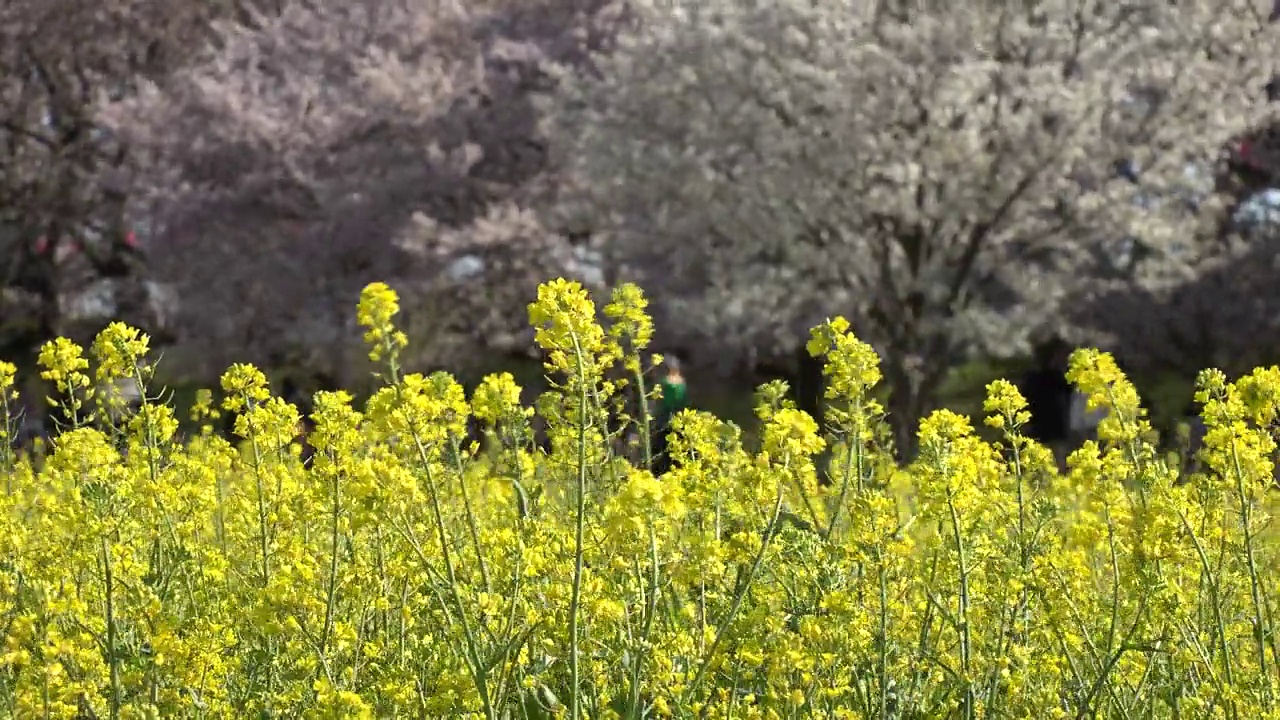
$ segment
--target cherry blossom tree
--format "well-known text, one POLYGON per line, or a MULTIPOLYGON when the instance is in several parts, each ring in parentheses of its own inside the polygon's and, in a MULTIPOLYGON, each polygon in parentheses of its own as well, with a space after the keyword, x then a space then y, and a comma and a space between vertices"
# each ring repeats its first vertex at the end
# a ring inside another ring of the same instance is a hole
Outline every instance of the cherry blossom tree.
POLYGON ((606 4, 572 0, 528 4, 492 0, 320 0, 289 3, 277 14, 219 26, 218 38, 195 64, 101 109, 99 117, 131 145, 132 199, 157 225, 156 271, 179 284, 184 307, 181 324, 214 370, 235 357, 277 366, 287 358, 341 375, 351 341, 359 339, 348 321, 360 287, 372 280, 390 280, 402 290, 421 362, 435 364, 476 343, 515 346, 536 282, 575 270, 572 242, 527 210, 535 199, 552 191, 530 95, 549 89, 539 66, 551 60, 571 64, 601 42, 595 23, 607 23, 606 4))
POLYGON ((608 261, 666 301, 672 323, 683 319, 721 354, 748 347, 783 354, 803 339, 805 329, 831 314, 845 314, 885 358, 898 441, 909 449, 916 419, 933 404, 946 371, 969 353, 1022 353, 1030 331, 1063 318, 1062 307, 1087 282, 1158 286, 1194 274, 1196 219, 1214 213, 1215 203, 1189 165, 1215 162, 1225 140, 1260 122, 1268 111, 1258 91, 1271 75, 1276 36, 1261 0, 1047 0, 984 3, 855 3, 819 0, 669 2, 636 0, 615 51, 598 56, 588 71, 565 69, 545 122, 564 187, 550 217, 586 227, 604 239, 608 261))
POLYGON ((1199 371, 1212 366, 1237 377, 1259 366, 1280 362, 1280 282, 1280 267, 1277 263, 1280 237, 1273 228, 1246 238, 1234 238, 1196 261, 1195 273, 1173 282, 1145 286, 1119 283, 1085 292, 1070 304, 1068 319, 1084 331, 1083 341, 1113 351, 1129 371, 1141 377, 1179 376, 1189 384, 1199 371))
MULTIPOLYGON (((1132 371, 1148 377, 1178 376, 1189 383, 1202 368, 1217 367, 1234 375, 1280 360, 1280 344, 1274 341, 1280 309, 1279 268, 1274 260, 1280 233, 1280 175, 1277 162, 1280 139, 1274 117, 1250 128, 1226 143, 1219 163, 1196 168, 1201 177, 1212 174, 1220 212, 1204 214, 1198 227, 1187 227, 1188 237, 1212 238, 1213 242, 1189 243, 1186 251, 1195 255, 1179 265, 1166 265, 1162 274, 1150 274, 1140 283, 1126 277, 1079 285, 1067 307, 1066 320, 1080 330, 1079 340, 1113 350, 1132 371)), ((1274 104, 1278 81, 1274 76, 1260 89, 1274 104)), ((1186 198, 1198 204, 1205 196, 1186 198)))
MULTIPOLYGON (((161 76, 186 61, 191 47, 207 41, 210 21, 247 12, 249 2, 192 2, 188 0, 128 0, 106 4, 79 0, 10 0, 0 5, 0 315, 5 353, 20 356, 51 336, 73 331, 77 320, 86 315, 99 322, 103 319, 86 306, 96 305, 153 328, 161 322, 147 296, 145 263, 137 251, 141 242, 124 213, 127 197, 119 174, 129 151, 94 115, 101 95, 121 97, 132 92, 138 78, 161 76)), ((253 7, 270 9, 264 0, 253 7)))

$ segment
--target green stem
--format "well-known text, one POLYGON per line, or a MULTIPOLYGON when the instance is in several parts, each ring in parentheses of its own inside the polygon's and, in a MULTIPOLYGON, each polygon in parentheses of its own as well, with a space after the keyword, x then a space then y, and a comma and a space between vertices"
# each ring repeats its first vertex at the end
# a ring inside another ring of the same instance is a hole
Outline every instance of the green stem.
POLYGON ((12 444, 19 428, 9 404, 9 389, 0 388, 0 411, 2 411, 0 430, 3 430, 3 443, 0 447, 0 472, 3 472, 5 480, 5 492, 7 496, 13 495, 13 483, 15 462, 12 448, 12 444))
POLYGON ((966 547, 960 525, 959 514, 955 506, 953 494, 948 490, 947 503, 950 515, 953 537, 957 555, 960 589, 957 618, 961 636, 960 641, 961 664, 965 684, 964 715, 967 720, 973 720, 975 711, 973 685, 969 676, 971 656, 971 638, 968 620, 969 600, 969 584, 966 547))
POLYGON ((1219 642, 1219 648, 1223 658, 1226 686, 1234 686, 1233 664, 1227 640, 1225 623, 1222 614, 1219 577, 1212 570, 1207 554, 1199 537, 1190 523, 1184 511, 1179 507, 1178 513, 1182 523, 1197 552, 1209 591, 1213 614, 1219 642))
POLYGON ((641 720, 643 713, 640 700, 640 686, 644 660, 647 652, 653 624, 657 611, 657 598, 659 582, 659 557, 656 530, 651 522, 649 528, 651 572, 650 582, 646 595, 646 607, 640 642, 636 643, 633 650, 634 656, 632 671, 629 710, 629 719, 634 720, 641 720))
MULTIPOLYGON (((270 583, 269 539, 270 527, 268 522, 266 493, 262 471, 263 457, 257 433, 248 414, 252 409, 252 401, 245 396, 246 425, 253 453, 253 467, 255 480, 260 537, 259 551, 261 556, 262 588, 267 588, 270 583)), ((274 693, 276 670, 274 663, 269 663, 267 669, 267 691, 269 695, 274 693)), ((269 656, 274 658, 275 648, 275 639, 269 637, 267 641, 269 656)))
POLYGON ((465 466, 462 460, 461 449, 456 439, 452 443, 451 450, 453 454, 455 467, 457 473, 470 535, 473 544, 481 575, 486 591, 492 592, 492 584, 480 541, 476 519, 469 496, 465 474, 465 466))
POLYGON ((434 519, 445 565, 450 593, 460 616, 475 681, 484 708, 485 716, 488 720, 496 720, 487 680, 487 673, 480 659, 477 643, 458 589, 457 577, 439 498, 439 494, 431 468, 429 456, 418 432, 411 426, 410 433, 414 440, 427 482, 432 504, 434 519))
POLYGON ((1252 501, 1246 490, 1243 470, 1240 461, 1236 440, 1233 438, 1231 447, 1234 473, 1238 498, 1240 504, 1239 513, 1243 534, 1246 563, 1250 578, 1251 601, 1253 605, 1255 626, 1254 630, 1255 646, 1260 674, 1264 684, 1264 690, 1268 708, 1273 704, 1272 686, 1267 667, 1265 638, 1266 630, 1266 619, 1263 613, 1262 592, 1255 555, 1252 521, 1252 501))
POLYGON ((854 412, 855 424, 852 432, 847 439, 846 460, 840 492, 827 527, 826 537, 830 538, 835 529, 845 502, 850 486, 850 476, 856 469, 859 493, 862 489, 864 473, 864 449, 862 441, 862 406, 860 398, 854 405, 854 412))
POLYGON ((582 720, 579 645, 582 584, 584 565, 584 547, 587 467, 586 456, 587 422, 586 417, 588 400, 583 353, 576 334, 573 338, 577 368, 579 412, 578 417, 578 433, 575 523, 574 569, 569 617, 570 670, 571 680, 570 720, 582 720))
POLYGON ((643 369, 638 364, 635 373, 636 385, 640 406, 640 433, 645 469, 652 470, 653 462, 651 440, 651 420, 643 369))
MULTIPOLYGON (((253 452, 258 514, 260 534, 260 548, 261 566, 264 588, 268 586, 270 578, 269 545, 268 541, 269 531, 269 524, 267 520, 267 505, 262 472, 262 454, 255 429, 250 418, 246 416, 246 425, 249 432, 249 438, 253 452)), ((250 402, 246 397, 246 413, 252 409, 250 402)))
POLYGON ((875 554, 877 563, 879 592, 879 636, 877 640, 878 650, 877 671, 880 688, 879 699, 879 717, 883 720, 888 720, 889 716, 888 703, 888 612, 887 604, 888 596, 886 569, 881 551, 878 547, 875 554))
POLYGON ((775 535, 781 512, 783 497, 783 489, 780 483, 770 521, 761 540, 761 546, 754 558, 746 576, 734 597, 729 611, 716 628, 716 635, 710 647, 706 651, 693 680, 685 692, 686 698, 691 698, 693 693, 699 689, 720 645, 726 636, 742 604, 767 551, 775 535))
POLYGON ((117 629, 114 602, 114 579, 109 546, 106 536, 101 538, 101 552, 104 564, 106 631, 107 636, 106 651, 110 674, 111 693, 110 708, 110 716, 112 720, 119 720, 122 703, 121 692, 121 683, 117 644, 117 629))
POLYGON ((331 488, 332 495, 331 523, 331 552, 325 616, 321 637, 318 644, 322 662, 326 661, 327 644, 332 632, 335 613, 340 532, 341 497, 340 492, 340 472, 334 471, 331 488))

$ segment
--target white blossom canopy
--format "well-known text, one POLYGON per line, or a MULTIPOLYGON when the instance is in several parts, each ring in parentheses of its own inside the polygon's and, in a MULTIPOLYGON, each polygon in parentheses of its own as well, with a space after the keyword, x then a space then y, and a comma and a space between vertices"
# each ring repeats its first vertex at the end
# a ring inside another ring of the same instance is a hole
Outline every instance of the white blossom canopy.
POLYGON ((1202 173, 1187 172, 1190 163, 1213 169, 1224 142, 1269 114, 1262 91, 1273 71, 1277 35, 1260 0, 1039 0, 1023 3, 945 3, 943 8, 894 13, 883 3, 834 0, 708 0, 696 3, 635 0, 633 23, 614 53, 598 59, 591 73, 567 71, 546 127, 571 188, 555 211, 609 237, 611 259, 679 309, 715 346, 788 347, 824 315, 844 314, 900 368, 928 378, 968 351, 1010 353, 1024 350, 1029 332, 1057 317, 1060 303, 1087 283, 1157 286, 1181 282, 1194 271, 1196 222, 1214 209, 1202 173), (1128 238, 1139 261, 1119 264, 1117 247, 1128 238), (1116 174, 1126 160, 1142 169, 1137 184, 1116 174))

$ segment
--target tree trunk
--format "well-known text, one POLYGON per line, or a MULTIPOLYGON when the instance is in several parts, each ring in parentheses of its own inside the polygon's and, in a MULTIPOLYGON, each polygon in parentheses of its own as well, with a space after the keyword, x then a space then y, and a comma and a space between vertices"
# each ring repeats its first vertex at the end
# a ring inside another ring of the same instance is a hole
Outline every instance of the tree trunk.
POLYGON ((817 422, 820 436, 826 433, 825 420, 824 394, 825 390, 824 365, 821 359, 812 357, 808 352, 806 344, 801 343, 796 350, 796 359, 795 384, 793 392, 797 404, 797 408, 809 414, 817 422))
POLYGON ((38 299, 37 321, 33 338, 33 350, 37 354, 44 343, 63 335, 63 324, 62 309, 60 303, 61 285, 52 247, 47 256, 35 258, 35 273, 38 279, 36 292, 38 299))
MULTIPOLYGON (((811 356, 807 349, 807 344, 802 342, 795 351, 795 361, 794 384, 792 392, 797 408, 809 414, 816 421, 819 436, 826 438, 827 428, 825 420, 825 388, 824 363, 822 359, 811 356)), ((832 448, 829 444, 816 459, 819 485, 829 485, 831 481, 829 470, 832 453, 832 448)))
POLYGON ((885 363, 885 374, 890 386, 890 397, 888 403, 888 419, 898 460, 907 464, 915 459, 918 449, 918 431, 920 420, 938 405, 938 394, 947 368, 943 366, 935 367, 928 365, 917 368, 911 367, 906 353, 891 352, 885 363))
POLYGON ((34 293, 37 299, 34 321, 16 342, 19 357, 17 361, 21 369, 28 374, 21 386, 27 400, 27 411, 35 414, 34 422, 40 423, 42 427, 49 427, 50 407, 42 398, 57 397, 56 392, 40 376, 39 355, 44 344, 64 334, 62 311, 60 303, 60 286, 58 270, 52 249, 47 256, 33 258, 34 293))

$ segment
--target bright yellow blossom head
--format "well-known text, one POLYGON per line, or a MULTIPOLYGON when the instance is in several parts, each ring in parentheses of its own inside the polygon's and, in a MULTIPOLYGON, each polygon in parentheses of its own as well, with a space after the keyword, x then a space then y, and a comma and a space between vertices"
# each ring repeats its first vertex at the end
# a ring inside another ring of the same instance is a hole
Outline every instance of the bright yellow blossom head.
POLYGON ((523 415, 524 411, 520 404, 521 389, 510 372, 504 372, 499 374, 491 374, 486 376, 474 392, 472 403, 473 412, 477 418, 493 425, 516 414, 523 415))
POLYGON ((16 380, 16 366, 7 362, 0 361, 0 470, 12 468, 11 439, 15 423, 15 410, 10 407, 18 398, 18 394, 14 387, 16 380))
POLYGON ((1004 428, 1011 432, 1016 432, 1019 428, 1030 420, 1030 414, 1027 410, 1027 402, 1017 387, 1011 382, 1002 379, 994 381, 987 385, 987 396, 984 402, 984 409, 988 414, 986 424, 995 428, 1004 428))
POLYGON ((37 361, 44 369, 41 373, 42 378, 51 382, 65 397, 60 401, 50 400, 51 404, 60 406, 65 416, 75 426, 80 420, 80 410, 83 406, 85 399, 92 396, 92 383, 89 377, 84 371, 89 367, 89 363, 83 356, 83 349, 77 344, 66 338, 61 337, 43 344, 37 361))
POLYGON ((90 365, 83 355, 83 350, 80 346, 68 339, 60 337, 44 344, 40 352, 38 362, 44 369, 41 374, 42 378, 64 388, 79 388, 88 387, 90 383, 88 376, 83 373, 90 365))
POLYGON ((950 410, 938 410, 922 420, 919 431, 919 439, 922 450, 927 449, 934 451, 948 451, 961 440, 969 437, 973 434, 973 429, 969 419, 950 410))
POLYGON ((271 396, 265 375, 253 365, 245 364, 234 364, 221 377, 221 385, 226 395, 222 403, 224 409, 234 412, 239 412, 254 404, 263 402, 271 396))
POLYGON ((825 373, 829 379, 826 394, 829 399, 861 397, 865 392, 879 383, 882 378, 879 358, 872 347, 858 339, 849 330, 850 324, 844 317, 836 316, 813 329, 806 348, 811 356, 826 358, 825 373))
POLYGON ((797 459, 814 455, 822 451, 826 443, 818 434, 817 422, 805 412, 790 408, 784 408, 773 414, 765 426, 763 448, 772 457, 797 459))
POLYGON ((1122 372, 1111 354, 1093 349, 1080 349, 1071 354, 1067 379, 1078 387, 1086 396, 1089 410, 1104 409, 1108 414, 1099 424, 1097 431, 1099 439, 1104 442, 1123 443, 1135 441, 1149 428, 1144 420, 1145 414, 1135 387, 1122 372))
POLYGON ((131 378, 142 369, 140 365, 149 351, 149 338, 144 333, 121 322, 113 322, 98 334, 92 346, 93 355, 98 360, 97 376, 100 381, 109 381, 122 378, 131 378))
POLYGON ((646 310, 649 304, 641 289, 632 283, 624 283, 613 290, 611 301, 604 308, 604 314, 614 322, 609 334, 617 340, 628 339, 633 351, 638 351, 648 347, 654 332, 653 323, 646 310))
POLYGON ((6 399, 11 400, 16 399, 16 391, 13 390, 16 384, 16 375, 17 369, 15 365, 8 362, 0 361, 0 399, 6 399))
POLYGON ((191 408, 191 419, 198 422, 206 420, 218 419, 221 414, 220 410, 215 402, 212 390, 204 388, 197 390, 195 398, 191 408))
POLYGON ((606 344, 606 334, 597 320, 596 308, 585 289, 578 282, 559 279, 540 285, 537 300, 529 305, 529 322, 535 329, 535 342, 547 353, 549 369, 574 377, 582 375, 584 370, 591 374, 598 374, 615 358, 615 349, 606 344))
POLYGON ((344 455, 351 452, 362 443, 360 432, 361 414, 352 408, 352 395, 344 391, 331 392, 324 391, 316 394, 314 417, 316 424, 315 430, 309 435, 309 440, 316 450, 322 452, 329 451, 339 455, 344 455))
POLYGON ((399 299, 397 293, 385 283, 377 282, 370 284, 362 291, 358 306, 357 319, 360 325, 366 328, 364 339, 365 343, 370 346, 369 356, 372 361, 379 362, 385 359, 393 361, 396 353, 407 345, 407 337, 394 327, 394 318, 400 311, 399 299))
MULTIPOLYGON (((174 413, 162 404, 146 405, 128 421, 129 433, 79 427, 56 438, 47 463, 0 460, 0 704, 14 717, 485 717, 590 714, 594 717, 829 718, 953 715, 1062 718, 1076 713, 1280 719, 1274 651, 1277 553, 1273 467, 1280 372, 1264 368, 1235 383, 1206 372, 1198 388, 1208 428, 1199 474, 1178 487, 1144 442, 1138 400, 1106 355, 1081 353, 1074 371, 1079 386, 1123 420, 1073 455, 1066 479, 1046 471, 1049 451, 1030 441, 988 443, 957 413, 941 410, 921 423, 919 460, 899 466, 881 435, 880 408, 868 391, 880 378, 876 355, 837 317, 814 332, 809 350, 825 358, 834 449, 830 488, 816 487, 815 458, 824 447, 813 418, 796 409, 780 383, 763 388, 759 452, 745 448, 743 430, 704 411, 685 410, 673 419, 669 451, 677 467, 660 477, 620 454, 608 415, 606 367, 650 337, 639 291, 620 289, 604 312, 614 323, 602 331, 585 290, 564 281, 546 284, 531 313, 558 378, 539 405, 553 449, 536 452, 507 429, 528 429, 519 387, 508 373, 486 377, 471 400, 447 373, 394 375, 359 412, 346 392, 317 393, 307 456, 295 441, 297 409, 269 392, 266 376, 248 364, 230 367, 221 383, 242 440, 237 448, 208 431, 188 442, 173 442, 174 413), (482 457, 458 451, 470 414, 498 427, 502 450, 482 457)), ((105 375, 137 371, 141 337, 118 325, 94 343, 105 375)), ((87 390, 83 358, 66 341, 47 345, 44 366, 63 394, 87 390)), ((1016 436, 1027 406, 1011 383, 988 386, 988 421, 1016 436)), ((371 286, 360 320, 385 329, 373 344, 396 348, 394 295, 371 286)), ((14 383, 14 368, 0 363, 0 402, 14 383)), ((200 421, 212 417, 213 394, 198 397, 200 421)))

